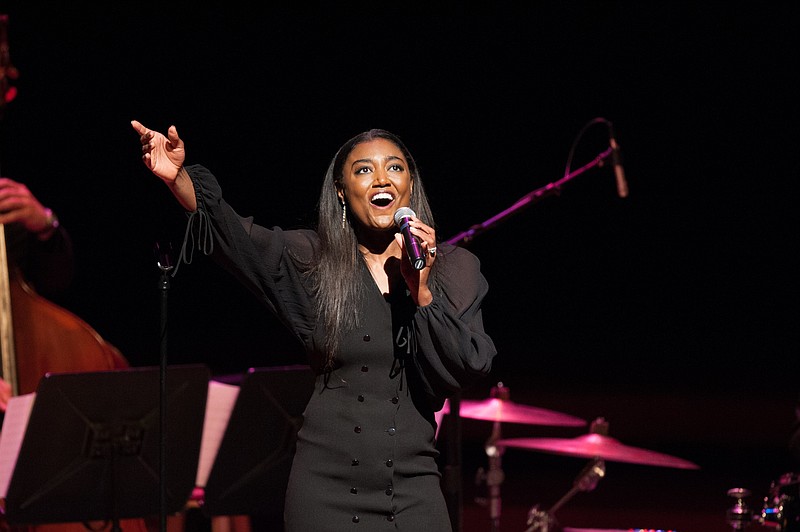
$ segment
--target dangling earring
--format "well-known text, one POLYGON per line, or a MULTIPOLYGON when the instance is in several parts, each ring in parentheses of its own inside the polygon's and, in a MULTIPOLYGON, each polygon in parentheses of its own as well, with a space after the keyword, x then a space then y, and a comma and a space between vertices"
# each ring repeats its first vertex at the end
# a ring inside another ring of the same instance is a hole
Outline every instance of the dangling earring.
POLYGON ((343 201, 342 204, 342 219, 341 223, 343 229, 346 228, 346 205, 343 201))

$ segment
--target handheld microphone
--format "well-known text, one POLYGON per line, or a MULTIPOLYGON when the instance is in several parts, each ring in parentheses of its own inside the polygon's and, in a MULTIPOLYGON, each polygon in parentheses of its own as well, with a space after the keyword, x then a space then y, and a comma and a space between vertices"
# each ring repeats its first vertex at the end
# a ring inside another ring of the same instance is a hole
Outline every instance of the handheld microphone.
POLYGON ((609 131, 609 142, 612 150, 611 155, 615 173, 618 193, 620 198, 625 198, 628 194, 628 187, 623 167, 621 161, 620 148, 616 141, 612 124, 609 121, 608 125, 609 131))
POLYGON ((409 223, 411 217, 416 215, 413 210, 407 207, 401 207, 394 213, 394 221, 403 236, 405 248, 409 259, 415 270, 422 270, 425 266, 426 260, 420 243, 411 233, 409 223))

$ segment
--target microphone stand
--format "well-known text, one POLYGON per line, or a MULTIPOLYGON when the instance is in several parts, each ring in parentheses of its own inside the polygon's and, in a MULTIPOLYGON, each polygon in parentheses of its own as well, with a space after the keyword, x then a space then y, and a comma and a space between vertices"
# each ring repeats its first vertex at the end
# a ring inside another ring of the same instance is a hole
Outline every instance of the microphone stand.
POLYGON ((157 265, 161 272, 159 287, 161 291, 160 324, 160 339, 159 410, 160 429, 159 454, 159 483, 160 497, 159 528, 160 532, 166 532, 166 492, 166 432, 167 426, 166 419, 167 399, 166 384, 167 362, 167 327, 168 293, 170 288, 169 273, 173 268, 168 250, 163 250, 156 244, 157 265))
MULTIPOLYGON (((562 178, 530 192, 518 200, 508 208, 483 222, 475 225, 445 241, 453 245, 460 245, 468 243, 477 236, 494 227, 512 215, 548 196, 559 194, 562 186, 595 166, 600 166, 613 154, 613 147, 609 147, 598 155, 589 163, 571 172, 566 173, 562 178)), ((460 391, 450 397, 450 415, 449 432, 450 451, 448 455, 448 463, 444 472, 444 483, 446 491, 446 501, 448 505, 454 532, 461 532, 461 513, 462 509, 460 449, 461 445, 460 406, 460 391)), ((492 523, 494 527, 499 524, 499 499, 493 500, 492 513, 492 523), (493 506, 496 501, 498 506, 493 506)), ((493 464, 499 463, 500 455, 489 457, 493 464)), ((585 126, 584 130, 590 125, 598 122, 597 118, 585 126)), ((498 484, 492 489, 500 489, 498 484)))
POLYGON ((447 242, 454 245, 470 242, 478 235, 494 227, 512 215, 548 196, 560 193, 561 187, 579 175, 596 166, 600 165, 611 156, 613 149, 609 147, 590 162, 556 181, 534 190, 524 196, 508 208, 483 222, 475 225, 451 238, 447 242))

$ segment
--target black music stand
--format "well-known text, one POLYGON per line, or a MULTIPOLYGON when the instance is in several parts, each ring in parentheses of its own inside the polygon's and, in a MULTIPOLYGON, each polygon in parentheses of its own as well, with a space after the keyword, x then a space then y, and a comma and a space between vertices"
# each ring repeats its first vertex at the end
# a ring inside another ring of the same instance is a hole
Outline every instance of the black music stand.
POLYGON ((207 516, 268 514, 282 515, 289 472, 294 455, 297 432, 302 424, 302 415, 313 390, 315 377, 309 366, 293 365, 250 369, 244 377, 224 435, 204 490, 203 511, 207 516))
MULTIPOLYGON (((27 427, 7 493, 5 514, 10 525, 98 521, 112 521, 117 531, 120 519, 158 516, 161 507, 159 465, 160 441, 160 369, 153 367, 78 373, 48 373, 40 380, 27 427)), ((210 374, 206 365, 168 367, 166 373, 166 510, 170 513, 181 512, 191 495, 196 475, 210 374)))

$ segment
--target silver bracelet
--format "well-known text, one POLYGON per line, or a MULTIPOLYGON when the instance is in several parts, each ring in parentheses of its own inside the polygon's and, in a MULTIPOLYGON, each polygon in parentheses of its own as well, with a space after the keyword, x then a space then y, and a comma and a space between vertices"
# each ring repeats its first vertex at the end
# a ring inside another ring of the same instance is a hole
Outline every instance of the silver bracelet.
POLYGON ((47 224, 45 228, 37 233, 37 238, 42 241, 48 240, 58 228, 60 225, 59 219, 55 214, 50 208, 45 208, 45 211, 47 224))

